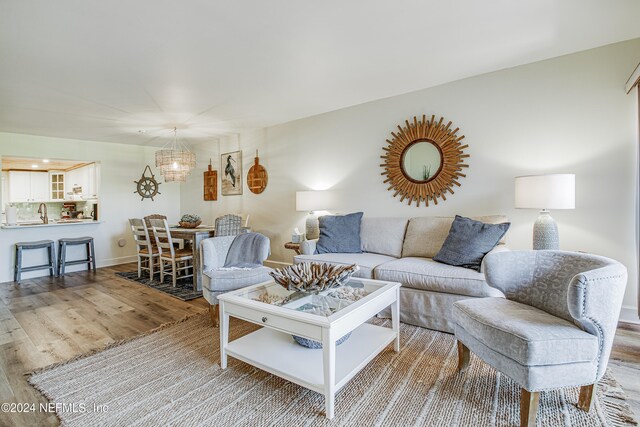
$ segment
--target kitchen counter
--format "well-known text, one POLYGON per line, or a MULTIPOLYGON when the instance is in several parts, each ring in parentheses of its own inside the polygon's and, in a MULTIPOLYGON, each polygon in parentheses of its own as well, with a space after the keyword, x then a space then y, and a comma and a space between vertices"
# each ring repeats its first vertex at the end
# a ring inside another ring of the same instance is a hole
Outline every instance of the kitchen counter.
POLYGON ((99 224, 103 221, 96 221, 89 219, 84 219, 82 220, 68 220, 56 221, 52 220, 47 224, 40 222, 31 221, 19 222, 15 225, 10 225, 2 224, 0 227, 2 229, 12 229, 35 228, 53 227, 66 226, 75 226, 95 224, 99 224))

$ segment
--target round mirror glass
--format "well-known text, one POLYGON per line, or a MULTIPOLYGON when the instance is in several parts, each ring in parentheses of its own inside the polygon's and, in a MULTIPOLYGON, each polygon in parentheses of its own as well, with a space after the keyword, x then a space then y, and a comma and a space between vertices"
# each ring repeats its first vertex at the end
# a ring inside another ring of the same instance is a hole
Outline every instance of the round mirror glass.
POLYGON ((401 166, 405 175, 414 181, 421 182, 426 182, 434 178, 440 170, 442 163, 442 157, 440 151, 432 142, 426 141, 416 141, 410 145, 405 151, 401 161, 401 166))

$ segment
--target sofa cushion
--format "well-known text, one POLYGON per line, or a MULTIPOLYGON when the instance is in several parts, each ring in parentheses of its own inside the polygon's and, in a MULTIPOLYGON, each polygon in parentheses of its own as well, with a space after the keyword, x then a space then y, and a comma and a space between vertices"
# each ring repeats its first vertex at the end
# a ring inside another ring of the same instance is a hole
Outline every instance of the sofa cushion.
MULTIPOLYGON (((409 219, 402 250, 402 257, 419 257, 432 258, 438 253, 445 241, 449 233, 454 217, 417 217, 409 219)), ((507 222, 506 216, 500 215, 494 215, 492 216, 484 216, 472 217, 472 219, 485 223, 494 224, 507 222)), ((504 236, 499 243, 505 243, 504 236)))
POLYGON ((472 269, 479 272, 482 261, 485 255, 495 247, 510 227, 510 223, 507 222, 499 224, 489 224, 456 215, 451 227, 448 235, 441 249, 433 258, 436 261, 450 265, 463 267, 472 269))
POLYGON ((316 247, 315 253, 319 254, 326 253, 362 253, 361 245, 360 230, 363 213, 359 212, 346 215, 326 215, 319 218, 320 235, 316 247))
POLYGON ((218 269, 203 271, 204 274, 212 280, 208 281, 203 281, 203 285, 210 291, 215 292, 225 292, 239 289, 248 286, 271 280, 273 278, 268 274, 273 270, 268 267, 262 266, 257 268, 253 268, 249 270, 239 269, 222 270, 218 269))
POLYGON ((496 296, 502 296, 501 292, 490 287, 486 284, 483 274, 469 269, 438 263, 429 258, 409 257, 383 263, 375 269, 375 279, 399 282, 405 287, 424 290, 477 297, 496 296))
POLYGON ((461 327, 470 335, 491 349, 525 366, 536 366, 594 361, 598 356, 599 345, 597 337, 586 332, 569 322, 533 307, 502 298, 484 298, 459 301, 454 303, 454 320, 457 328, 461 327))
POLYGON ((408 218, 375 218, 363 217, 361 224, 361 233, 360 231, 362 251, 379 254, 400 258, 402 253, 402 248, 406 229, 408 222, 408 218))
POLYGON ((369 253, 362 253, 358 254, 348 253, 325 253, 327 254, 297 255, 294 259, 295 263, 307 262, 330 263, 328 264, 347 265, 356 264, 361 268, 354 275, 354 277, 369 278, 373 278, 373 272, 374 268, 384 263, 395 260, 396 258, 384 255, 369 253))

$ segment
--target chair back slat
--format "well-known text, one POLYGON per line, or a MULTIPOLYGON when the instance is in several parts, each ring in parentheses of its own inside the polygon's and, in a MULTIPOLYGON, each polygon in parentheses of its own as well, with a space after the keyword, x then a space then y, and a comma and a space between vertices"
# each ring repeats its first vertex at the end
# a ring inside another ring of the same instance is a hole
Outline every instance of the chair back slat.
POLYGON ((242 217, 238 215, 228 214, 223 216, 216 218, 215 223, 215 236, 219 237, 226 236, 231 236, 240 234, 242 231, 242 217))
POLYGON ((149 236, 148 228, 143 220, 138 218, 130 218, 129 221, 130 225, 138 250, 145 249, 151 250, 152 242, 149 236))
POLYGON ((168 218, 164 215, 160 214, 152 214, 144 217, 144 221, 147 227, 149 233, 150 241, 152 241, 155 246, 155 237, 153 233, 152 225, 151 224, 151 220, 158 219, 162 220, 163 219, 167 220, 166 219, 168 218))
POLYGON ((152 227, 153 232, 160 255, 170 255, 173 259, 175 256, 175 251, 169 227, 166 219, 150 219, 150 223, 152 227))

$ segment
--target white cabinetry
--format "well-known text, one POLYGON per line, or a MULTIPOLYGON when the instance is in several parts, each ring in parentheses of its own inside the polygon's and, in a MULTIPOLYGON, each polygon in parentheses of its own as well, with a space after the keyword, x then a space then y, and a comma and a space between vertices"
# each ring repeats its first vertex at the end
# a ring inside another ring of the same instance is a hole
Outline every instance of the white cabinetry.
POLYGON ((49 200, 49 174, 45 172, 13 171, 9 171, 9 201, 14 203, 25 202, 43 202, 49 200))
POLYGON ((51 201, 61 201, 65 200, 65 173, 60 171, 50 171, 49 176, 50 193, 49 195, 51 201))
POLYGON ((2 174, 2 185, 1 189, 2 193, 1 198, 1 209, 4 213, 5 207, 5 205, 9 203, 9 185, 8 172, 3 171, 2 174))
POLYGON ((89 198, 97 195, 97 189, 96 164, 93 163, 83 166, 79 168, 73 169, 66 172, 66 192, 73 192, 74 188, 81 188, 81 192, 79 194, 84 198, 89 198))
POLYGON ((31 172, 30 181, 31 201, 40 202, 49 201, 49 174, 44 172, 31 172))
POLYGON ((9 171, 9 198, 10 202, 26 202, 30 201, 31 192, 30 187, 30 176, 31 172, 15 171, 9 171))

